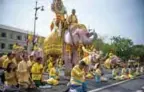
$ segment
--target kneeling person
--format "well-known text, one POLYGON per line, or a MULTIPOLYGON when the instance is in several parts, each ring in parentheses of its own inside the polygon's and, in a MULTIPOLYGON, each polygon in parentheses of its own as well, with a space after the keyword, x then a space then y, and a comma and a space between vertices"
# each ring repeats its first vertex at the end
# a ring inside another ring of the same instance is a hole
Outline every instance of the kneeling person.
POLYGON ((56 66, 56 62, 53 62, 53 65, 51 69, 50 70, 49 75, 49 79, 45 81, 49 84, 54 85, 58 85, 59 83, 59 71, 57 67, 56 66))
POLYGON ((84 68, 87 66, 85 62, 83 61, 82 61, 72 69, 71 74, 70 85, 71 83, 70 88, 70 90, 76 90, 78 92, 86 92, 85 76, 85 73, 84 68))
POLYGON ((43 65, 41 64, 42 60, 41 56, 40 58, 39 56, 36 60, 36 62, 32 67, 31 71, 32 75, 32 80, 36 83, 34 84, 38 87, 42 85, 41 78, 42 80, 42 75, 43 71, 42 73, 43 69, 43 65))

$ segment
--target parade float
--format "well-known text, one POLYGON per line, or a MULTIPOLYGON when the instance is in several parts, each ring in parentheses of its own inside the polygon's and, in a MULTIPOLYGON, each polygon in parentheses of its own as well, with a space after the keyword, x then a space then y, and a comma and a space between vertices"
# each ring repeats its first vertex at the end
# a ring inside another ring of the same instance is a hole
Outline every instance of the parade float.
MULTIPOLYGON (((82 49, 82 46, 91 47, 93 40, 97 38, 97 33, 96 35, 95 31, 89 31, 84 24, 82 24, 78 23, 78 19, 77 19, 75 14, 73 19, 72 17, 70 17, 74 15, 68 16, 68 15, 63 3, 62 0, 53 0, 53 2, 51 6, 52 11, 54 12, 56 16, 55 17, 52 22, 50 26, 51 32, 51 34, 45 39, 43 48, 44 54, 47 56, 45 57, 51 56, 54 58, 56 58, 60 56, 65 63, 65 74, 70 73, 71 70, 74 65, 78 63, 78 62, 81 58, 80 53, 82 49)), ((74 8, 73 11, 75 11, 74 8)))

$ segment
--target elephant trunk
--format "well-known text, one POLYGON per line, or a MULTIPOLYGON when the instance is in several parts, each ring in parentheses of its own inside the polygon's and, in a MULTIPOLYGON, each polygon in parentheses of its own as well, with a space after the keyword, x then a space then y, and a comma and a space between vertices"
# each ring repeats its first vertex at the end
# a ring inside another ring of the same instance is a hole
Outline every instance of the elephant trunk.
POLYGON ((82 38, 83 43, 86 44, 91 44, 94 38, 93 34, 92 36, 89 37, 85 36, 82 38))
POLYGON ((97 39, 97 33, 94 31, 90 32, 89 31, 89 36, 94 36, 94 39, 97 39))

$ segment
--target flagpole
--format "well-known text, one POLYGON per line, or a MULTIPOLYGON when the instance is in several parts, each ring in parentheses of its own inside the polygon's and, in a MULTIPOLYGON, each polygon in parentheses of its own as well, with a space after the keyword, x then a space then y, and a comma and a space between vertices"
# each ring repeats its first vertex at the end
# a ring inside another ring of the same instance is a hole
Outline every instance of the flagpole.
POLYGON ((37 4, 38 2, 36 0, 36 5, 34 9, 35 9, 34 24, 34 28, 33 41, 33 50, 35 45, 35 44, 34 40, 35 42, 36 35, 35 37, 36 29, 36 20, 38 19, 37 14, 37 12, 40 8, 42 12, 43 10, 44 12, 44 6, 38 7, 37 4))
POLYGON ((27 47, 27 52, 28 50, 28 45, 29 47, 28 42, 28 38, 29 34, 27 30, 27 43, 26 41, 27 47))

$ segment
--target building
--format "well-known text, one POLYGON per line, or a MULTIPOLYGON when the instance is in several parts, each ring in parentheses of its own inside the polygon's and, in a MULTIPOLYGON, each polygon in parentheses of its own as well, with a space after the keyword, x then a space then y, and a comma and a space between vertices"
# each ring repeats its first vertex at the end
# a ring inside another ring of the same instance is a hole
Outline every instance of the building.
POLYGON ((27 47, 27 38, 29 31, 16 28, 8 26, 2 25, 0 25, 0 53, 6 53, 12 51, 13 47, 13 44, 17 43, 25 47, 26 49, 27 47))

